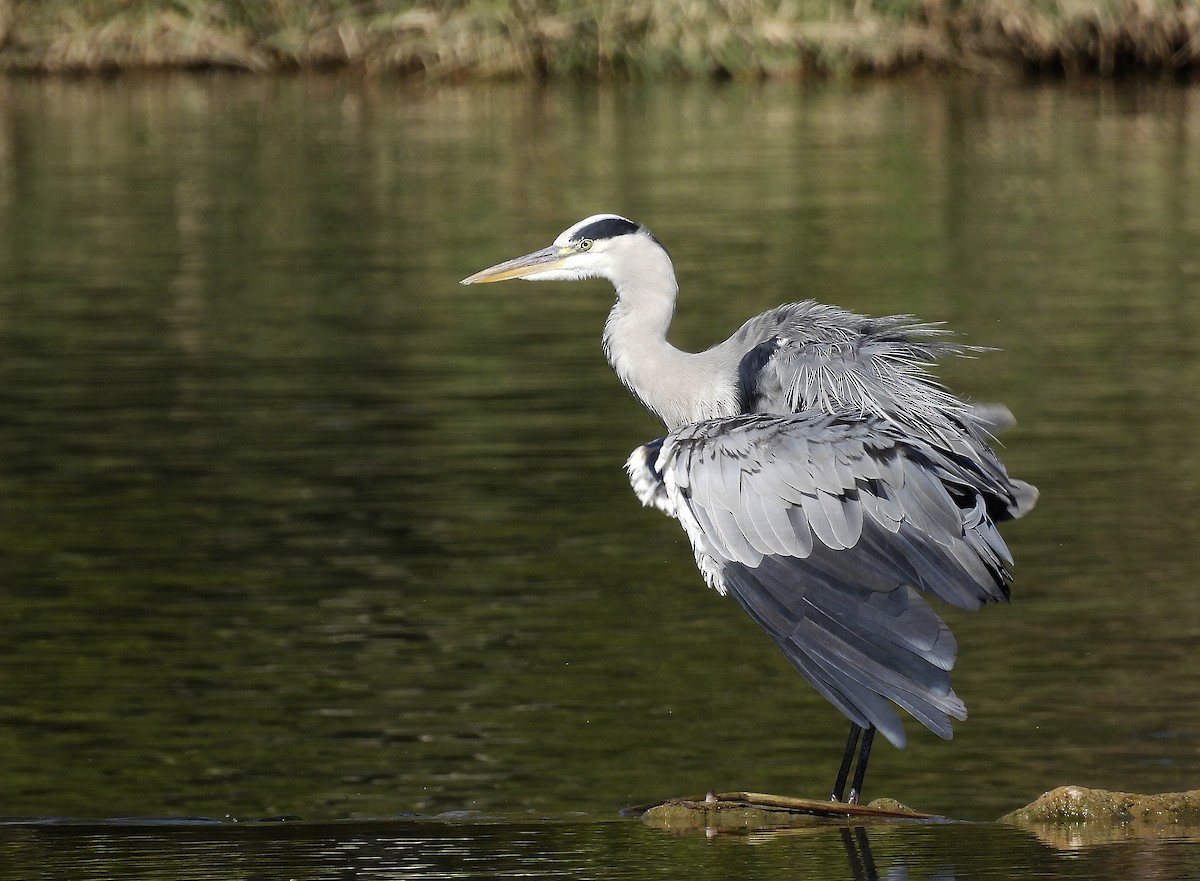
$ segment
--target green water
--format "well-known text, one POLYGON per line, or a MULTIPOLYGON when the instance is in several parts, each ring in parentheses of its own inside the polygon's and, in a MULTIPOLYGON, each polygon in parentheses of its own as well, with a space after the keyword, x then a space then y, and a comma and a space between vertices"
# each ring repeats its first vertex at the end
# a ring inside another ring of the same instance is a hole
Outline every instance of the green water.
POLYGON ((1065 88, 922 83, 861 86, 476 86, 415 90, 389 81, 199 78, 0 82, 0 815, 52 818, 295 816, 314 821, 467 811, 486 817, 612 820, 622 806, 715 788, 825 795, 844 736, 842 718, 806 686, 735 606, 704 589, 678 525, 637 505, 620 468, 629 450, 659 431, 603 364, 598 333, 612 296, 605 284, 457 286, 477 268, 541 246, 585 214, 615 210, 648 224, 673 253, 683 288, 674 341, 701 349, 772 304, 812 296, 869 313, 913 312, 1000 350, 944 367, 942 377, 970 398, 1006 401, 1021 424, 1003 438, 1009 470, 1042 488, 1038 510, 1006 531, 1017 562, 1013 605, 947 616, 961 644, 954 685, 972 712, 948 744, 909 723, 909 749, 877 748, 867 789, 928 811, 988 820, 1063 782, 1145 792, 1194 788, 1200 772, 1200 586, 1195 549, 1200 530, 1200 90, 1153 86, 1065 88))
POLYGON ((1067 881, 1136 877, 1195 878, 1200 871, 1195 845, 1169 840, 1149 844, 1128 842, 1084 850, 1056 849, 1014 828, 982 825, 886 826, 857 831, 825 829, 747 836, 673 836, 654 832, 635 822, 473 823, 378 821, 369 823, 154 826, 140 825, 0 828, 0 854, 7 861, 0 878, 29 878, 5 867, 36 867, 36 878, 184 878, 188 879, 279 878, 492 879, 693 878, 704 881, 733 878, 928 879, 1063 879, 1067 881))

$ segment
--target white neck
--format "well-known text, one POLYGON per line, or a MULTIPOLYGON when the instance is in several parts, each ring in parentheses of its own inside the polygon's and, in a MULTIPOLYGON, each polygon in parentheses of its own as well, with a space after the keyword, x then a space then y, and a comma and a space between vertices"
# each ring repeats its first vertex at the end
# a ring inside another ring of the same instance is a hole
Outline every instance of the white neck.
MULTIPOLYGON (((673 317, 678 287, 671 262, 665 251, 648 237, 630 236, 630 246, 639 248, 638 260, 620 261, 622 270, 612 267, 605 273, 616 289, 617 299, 606 321, 603 341, 606 357, 618 376, 634 395, 670 429, 713 415, 714 390, 700 380, 706 374, 699 369, 706 356, 683 352, 667 342, 667 334, 673 317)), ((733 397, 731 380, 730 387, 724 397, 733 397)))

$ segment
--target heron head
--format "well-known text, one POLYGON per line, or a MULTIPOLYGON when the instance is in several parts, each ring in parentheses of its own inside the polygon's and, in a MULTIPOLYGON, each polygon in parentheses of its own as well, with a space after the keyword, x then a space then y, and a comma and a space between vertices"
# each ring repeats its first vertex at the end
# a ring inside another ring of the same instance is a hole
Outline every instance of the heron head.
POLYGON ((462 280, 462 284, 488 283, 516 278, 528 280, 576 280, 599 277, 614 278, 623 254, 642 244, 639 240, 645 239, 662 248, 646 229, 622 216, 611 214, 597 214, 580 221, 563 231, 549 247, 484 269, 462 280))

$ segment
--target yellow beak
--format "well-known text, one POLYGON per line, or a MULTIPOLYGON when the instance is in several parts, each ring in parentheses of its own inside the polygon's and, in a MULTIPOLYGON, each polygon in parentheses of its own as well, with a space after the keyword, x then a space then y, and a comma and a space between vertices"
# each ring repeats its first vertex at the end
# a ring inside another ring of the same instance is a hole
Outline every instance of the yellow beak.
POLYGON ((460 283, 464 285, 496 282, 516 278, 521 278, 534 273, 552 270, 560 267, 567 257, 576 252, 572 249, 553 246, 486 268, 464 279, 460 283))

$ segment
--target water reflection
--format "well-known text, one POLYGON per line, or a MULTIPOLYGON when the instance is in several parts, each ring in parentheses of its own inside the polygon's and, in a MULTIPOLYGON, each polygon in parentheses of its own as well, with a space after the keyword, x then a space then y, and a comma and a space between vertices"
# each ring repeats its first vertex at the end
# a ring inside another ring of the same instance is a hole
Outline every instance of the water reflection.
MULTIPOLYGON (((855 881, 876 881, 880 878, 875 863, 866 829, 860 826, 849 828, 842 827, 839 832, 849 865, 851 878, 855 881)), ((886 878, 907 877, 906 866, 901 866, 887 872, 886 878)), ((952 872, 949 877, 953 877, 952 872)))
POLYGON ((1193 576, 1200 470, 1195 448, 1200 381, 1200 93, 1193 89, 998 89, 966 85, 480 88, 419 92, 388 83, 213 78, 0 84, 0 625, 0 769, 9 814, 44 816, 198 815, 344 817, 470 809, 508 816, 612 815, 623 805, 713 788, 821 793, 842 724, 729 606, 703 590, 676 526, 637 509, 619 465, 656 428, 609 375, 597 347, 609 291, 532 285, 478 296, 456 280, 596 210, 617 210, 647 222, 672 250, 683 284, 677 343, 701 349, 767 306, 810 294, 868 313, 914 312, 1002 350, 946 370, 954 388, 1010 405, 1021 422, 1004 457, 1044 491, 1037 518, 1010 531, 1019 567, 1013 606, 951 619, 962 650, 955 686, 973 712, 950 744, 929 737, 872 758, 875 785, 923 810, 990 819, 1060 782, 1148 791, 1176 789, 1200 772, 1200 692, 1190 670, 1200 638, 1193 576))
POLYGON ((375 877, 392 878, 634 878, 661 877, 773 879, 801 877, 819 879, 928 879, 942 881, 957 878, 1067 879, 1188 878, 1200 865, 1198 849, 1159 839, 1057 855, 1021 831, 1001 826, 964 824, 823 827, 766 835, 674 836, 653 832, 635 822, 526 824, 397 820, 367 823, 311 824, 269 823, 232 824, 212 823, 170 824, 135 822, 100 825, 0 825, 0 878, 22 878, 22 867, 38 867, 38 877, 106 879, 164 875, 202 879, 248 876, 290 878, 375 877))

